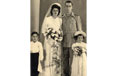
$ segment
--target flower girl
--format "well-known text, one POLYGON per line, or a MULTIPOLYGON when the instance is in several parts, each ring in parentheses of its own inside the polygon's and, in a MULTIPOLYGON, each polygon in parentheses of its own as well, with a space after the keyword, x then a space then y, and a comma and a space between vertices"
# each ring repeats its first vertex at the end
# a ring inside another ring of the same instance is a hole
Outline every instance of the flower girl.
POLYGON ((76 41, 76 43, 72 44, 73 55, 73 59, 71 67, 72 68, 71 71, 71 76, 86 76, 86 43, 84 42, 83 41, 86 36, 85 32, 81 31, 77 31, 76 33, 75 31, 74 37, 76 41))

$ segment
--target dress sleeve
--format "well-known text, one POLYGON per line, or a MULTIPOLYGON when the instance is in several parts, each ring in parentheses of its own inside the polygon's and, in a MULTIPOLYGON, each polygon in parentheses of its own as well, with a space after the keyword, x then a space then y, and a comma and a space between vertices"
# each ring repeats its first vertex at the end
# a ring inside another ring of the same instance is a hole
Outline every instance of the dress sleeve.
POLYGON ((72 49, 74 52, 75 45, 76 44, 72 44, 72 49))
POLYGON ((62 30, 62 18, 59 18, 60 23, 60 27, 62 30))
POLYGON ((43 48, 41 42, 40 44, 40 54, 39 52, 40 56, 40 60, 43 60, 43 48))
POLYGON ((84 53, 85 52, 87 51, 85 42, 83 47, 82 49, 84 53))
POLYGON ((46 17, 43 22, 42 27, 42 33, 44 34, 47 29, 47 24, 48 26, 47 21, 48 23, 47 19, 48 21, 47 17, 46 17))
POLYGON ((60 18, 60 24, 62 27, 62 18, 60 18))

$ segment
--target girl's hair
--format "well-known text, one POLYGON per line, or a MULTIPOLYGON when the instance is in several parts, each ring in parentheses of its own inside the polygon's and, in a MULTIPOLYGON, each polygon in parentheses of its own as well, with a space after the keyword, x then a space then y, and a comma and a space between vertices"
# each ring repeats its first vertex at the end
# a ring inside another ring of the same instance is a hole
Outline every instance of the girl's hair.
POLYGON ((84 39, 86 38, 81 34, 80 34, 76 36, 74 36, 75 41, 76 40, 78 39, 78 36, 83 36, 83 40, 84 39))
POLYGON ((36 32, 32 32, 31 35, 32 36, 35 34, 37 34, 38 37, 40 35, 36 32))
POLYGON ((60 9, 61 9, 58 5, 54 4, 51 8, 51 9, 50 13, 52 17, 53 13, 53 9, 56 8, 58 9, 58 16, 60 13, 60 9))

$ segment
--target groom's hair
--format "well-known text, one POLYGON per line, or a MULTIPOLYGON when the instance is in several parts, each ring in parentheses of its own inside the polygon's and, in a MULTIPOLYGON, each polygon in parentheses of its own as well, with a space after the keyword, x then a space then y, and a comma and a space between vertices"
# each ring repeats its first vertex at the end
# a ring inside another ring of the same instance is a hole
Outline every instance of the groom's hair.
POLYGON ((58 16, 60 13, 60 9, 61 9, 58 5, 54 4, 51 8, 51 11, 50 12, 52 17, 53 13, 54 12, 52 12, 54 8, 57 8, 58 10, 58 16))
POLYGON ((66 6, 66 3, 71 3, 73 6, 73 2, 71 0, 67 0, 65 3, 66 6))

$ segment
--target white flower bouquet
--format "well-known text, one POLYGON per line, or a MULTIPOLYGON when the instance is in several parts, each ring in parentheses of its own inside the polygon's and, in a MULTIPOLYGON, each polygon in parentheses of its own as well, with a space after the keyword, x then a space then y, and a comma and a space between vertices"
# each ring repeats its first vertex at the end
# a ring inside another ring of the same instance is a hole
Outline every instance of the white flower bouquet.
POLYGON ((58 42, 61 42, 63 39, 63 33, 61 29, 60 29, 57 31, 52 28, 48 28, 46 32, 45 33, 46 38, 50 38, 49 37, 58 42))
POLYGON ((82 48, 78 46, 77 46, 75 47, 74 48, 74 55, 81 56, 82 52, 82 48))

